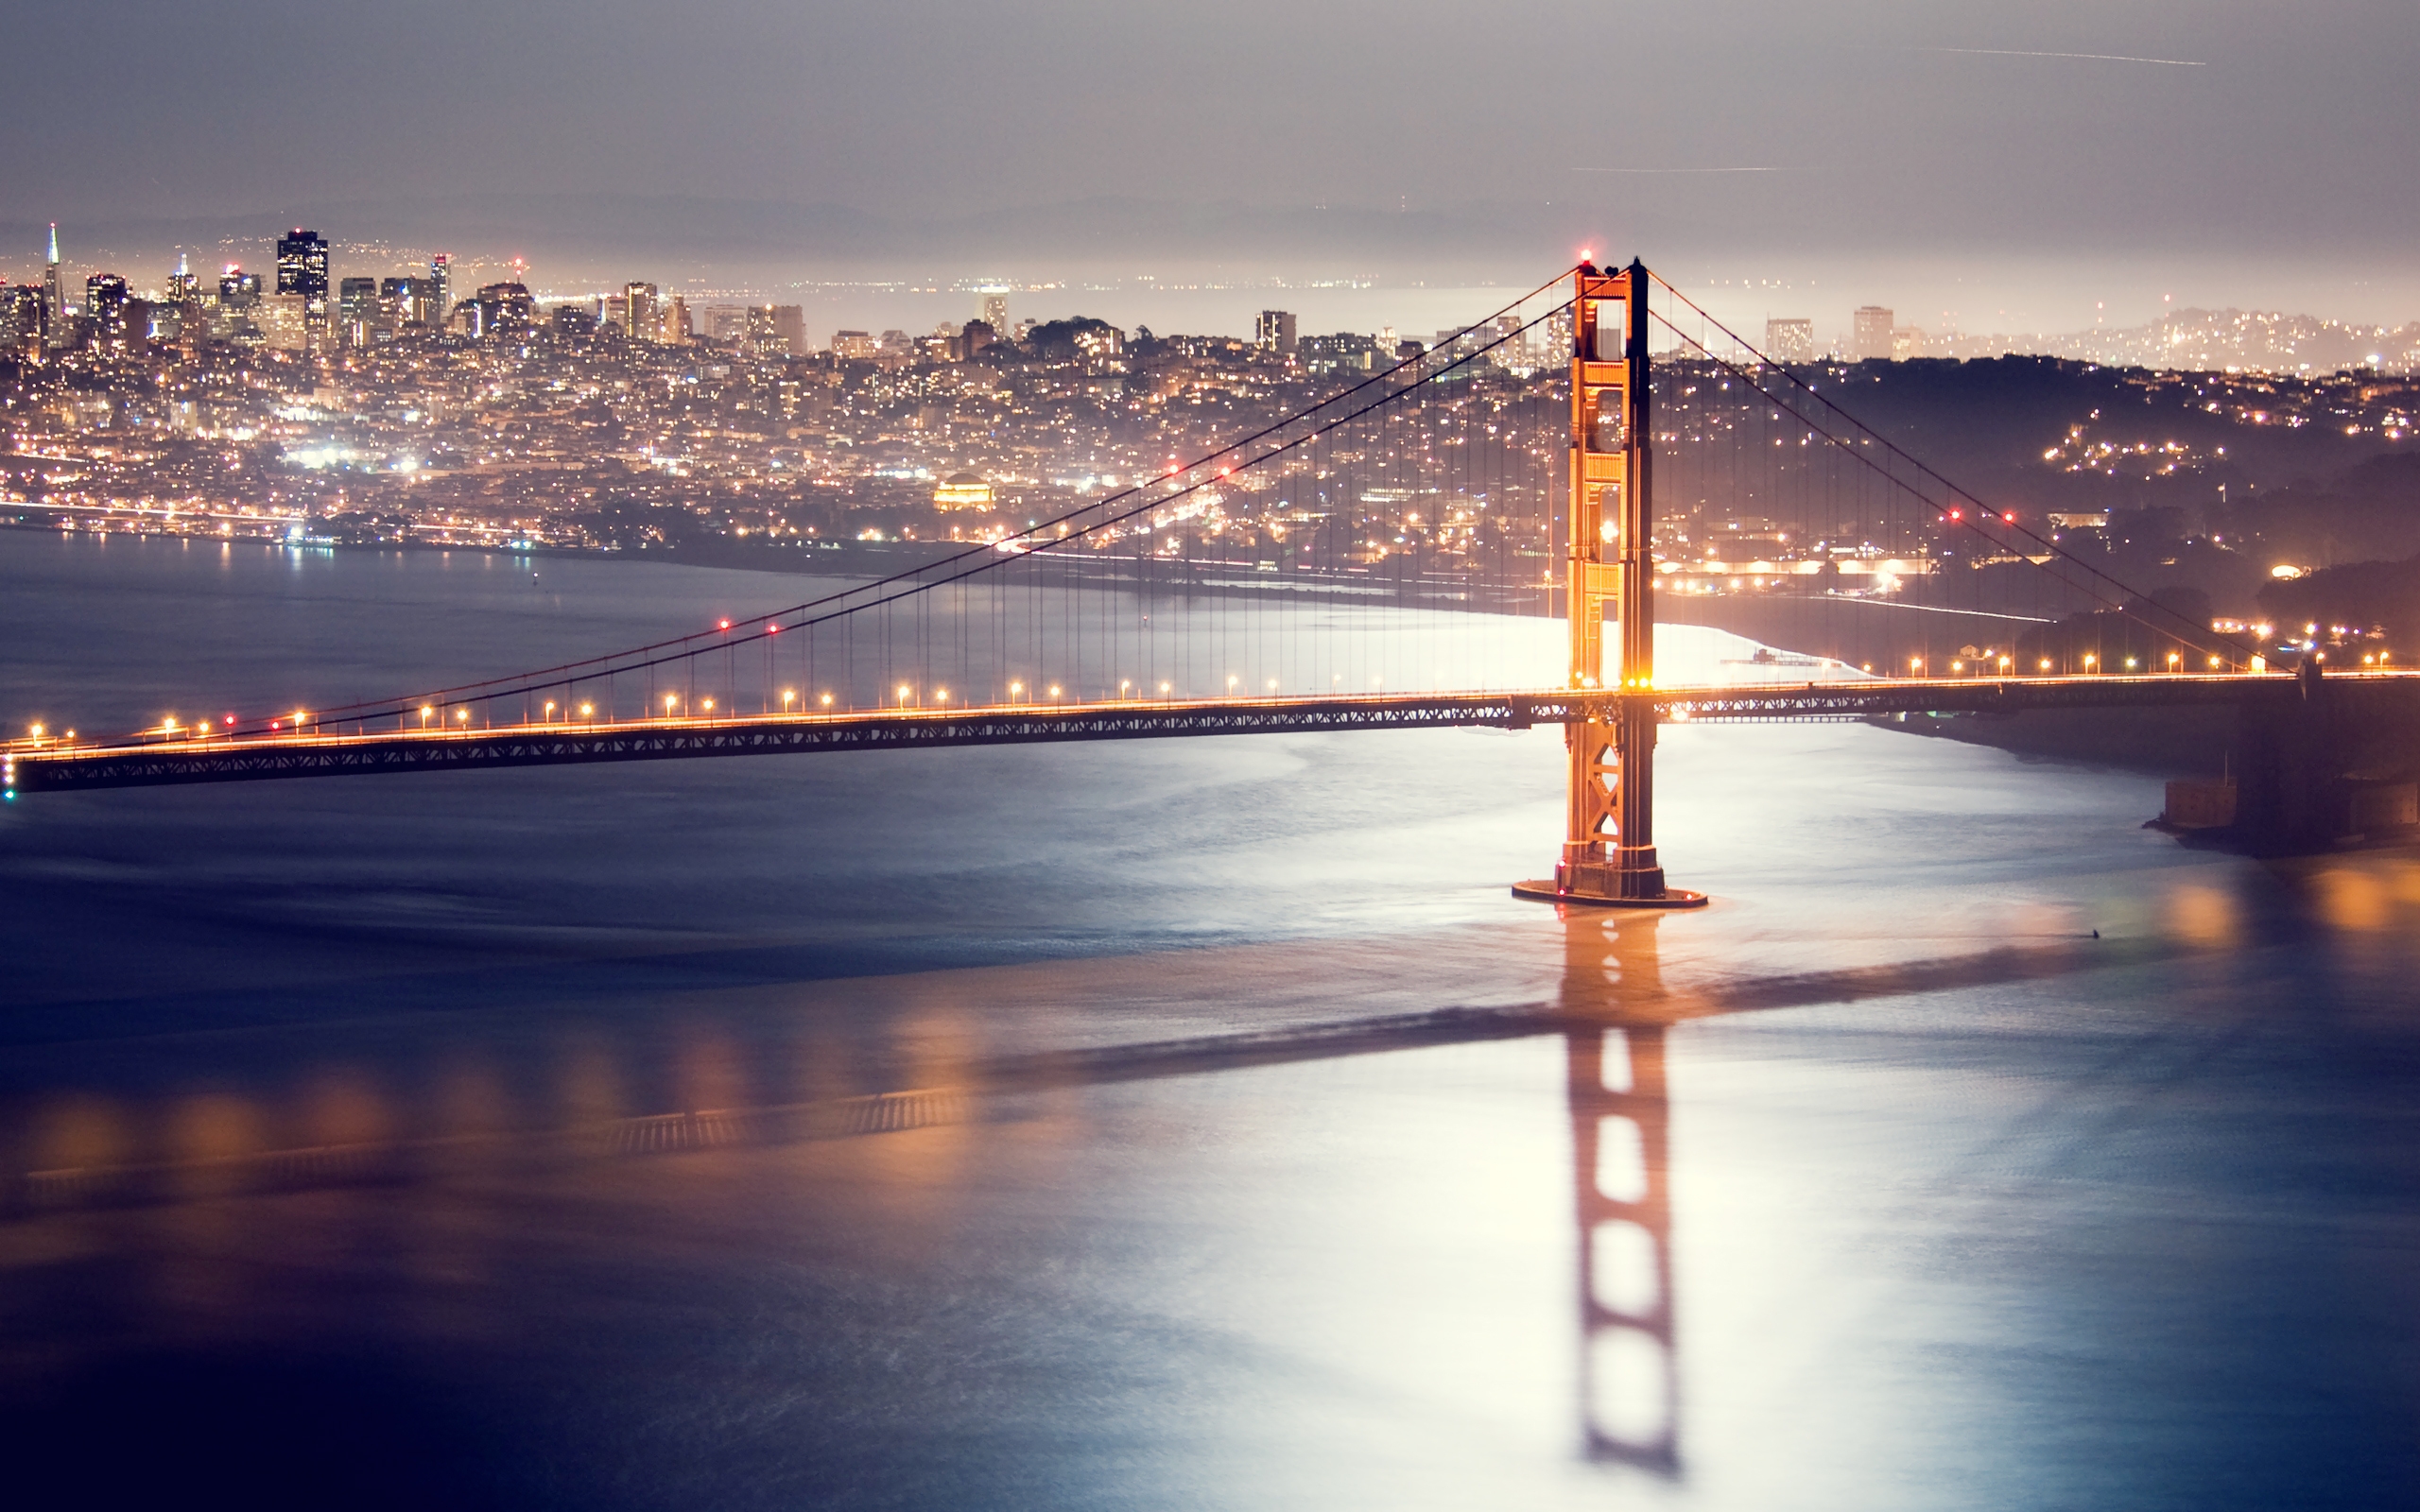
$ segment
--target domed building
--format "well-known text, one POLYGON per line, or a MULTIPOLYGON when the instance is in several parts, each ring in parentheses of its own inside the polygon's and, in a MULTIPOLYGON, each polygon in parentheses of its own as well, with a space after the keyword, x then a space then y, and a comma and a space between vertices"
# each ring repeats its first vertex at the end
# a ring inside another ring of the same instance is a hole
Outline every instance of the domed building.
POLYGON ((945 479, 937 486, 933 494, 933 505, 940 510, 990 510, 994 505, 994 490, 990 484, 974 472, 959 472, 945 479))

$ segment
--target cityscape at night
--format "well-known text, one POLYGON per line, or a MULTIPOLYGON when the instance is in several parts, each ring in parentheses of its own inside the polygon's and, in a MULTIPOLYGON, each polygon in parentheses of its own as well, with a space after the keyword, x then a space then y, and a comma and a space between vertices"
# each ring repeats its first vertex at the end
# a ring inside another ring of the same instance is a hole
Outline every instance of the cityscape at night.
POLYGON ((10 20, 12 134, 0 185, 0 1449, 26 1506, 662 1509, 2128 1509, 2351 1512, 2413 1501, 2420 1203, 2420 258, 2409 8, 2026 1, 1971 15, 1876 4, 1103 7, 415 0, 361 13, 86 0, 10 20))

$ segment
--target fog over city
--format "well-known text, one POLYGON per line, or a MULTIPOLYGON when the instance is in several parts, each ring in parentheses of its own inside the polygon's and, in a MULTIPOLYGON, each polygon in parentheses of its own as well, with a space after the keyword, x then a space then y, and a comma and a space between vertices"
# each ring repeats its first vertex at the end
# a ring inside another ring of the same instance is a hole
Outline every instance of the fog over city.
MULTIPOLYGON (((402 4, 352 14, 260 2, 161 8, 104 0, 15 21, 24 56, 73 58, 108 37, 108 66, 26 70, 0 173, 0 277, 35 277, 46 221, 69 228, 69 257, 136 276, 185 248, 224 262, 289 223, 395 250, 395 272, 426 249, 531 265, 533 287, 567 294, 635 278, 767 297, 812 284, 1097 283, 1132 295, 1104 317, 1189 326, 1141 299, 1160 284, 1524 283, 1585 247, 1644 256, 1742 318, 1806 314, 1827 325, 1874 301, 1931 331, 2062 333, 2152 320, 2169 307, 2242 308, 2395 325, 2420 317, 2420 280, 2389 255, 2420 230, 2412 197, 2396 192, 2420 131, 2402 94, 2420 49, 2403 7, 2352 3, 2310 10, 2220 0, 2019 4, 1972 11, 1870 1, 1817 9, 1761 0, 1682 6, 982 6, 949 0, 872 9, 708 0, 698 6, 402 4)), ((836 326, 924 322, 872 294, 834 301, 836 326)), ((1237 332, 1259 297, 1244 291, 1216 310, 1237 332)), ((1364 323, 1429 324, 1421 310, 1387 308, 1364 323)))

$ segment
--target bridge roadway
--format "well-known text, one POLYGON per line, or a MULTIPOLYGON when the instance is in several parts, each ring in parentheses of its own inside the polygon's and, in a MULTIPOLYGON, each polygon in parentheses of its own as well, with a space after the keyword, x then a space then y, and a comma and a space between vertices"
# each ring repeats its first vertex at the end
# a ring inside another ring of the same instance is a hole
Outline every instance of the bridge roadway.
MULTIPOLYGON (((104 743, 10 742, 0 752, 0 786, 14 794, 201 782, 800 752, 1231 734, 1475 726, 1516 729, 1572 721, 1628 698, 1647 698, 1665 721, 1858 718, 1907 713, 2014 713, 2028 710, 2296 703, 2308 693, 2291 675, 2271 673, 1936 679, 1891 679, 1659 688, 1646 693, 1557 690, 1052 704, 596 722, 235 737, 147 736, 104 743)), ((2420 671, 2330 675, 2325 683, 2331 701, 2344 695, 2420 708, 2420 671)))

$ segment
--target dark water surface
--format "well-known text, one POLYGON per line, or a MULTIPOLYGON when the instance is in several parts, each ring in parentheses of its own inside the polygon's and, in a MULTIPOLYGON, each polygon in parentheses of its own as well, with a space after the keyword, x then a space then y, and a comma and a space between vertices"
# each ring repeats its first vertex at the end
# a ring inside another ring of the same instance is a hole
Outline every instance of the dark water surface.
MULTIPOLYGON (((2420 1497, 2420 861, 2385 851, 2276 867, 2186 850, 2142 830, 2157 783, 1849 726, 1671 730, 1662 752, 1659 825, 1675 879, 1719 899, 1696 916, 1559 919, 1503 891, 1547 862, 1561 819, 1556 731, 1378 733, 738 760, 24 798, 0 820, 0 1438, 27 1504, 118 1505, 227 1486, 268 1507, 2370 1507, 2420 1497)), ((797 599, 799 579, 617 563, 438 554, 319 556, 0 532, 0 718, 129 726, 189 700, 324 702, 591 650, 797 599)))

